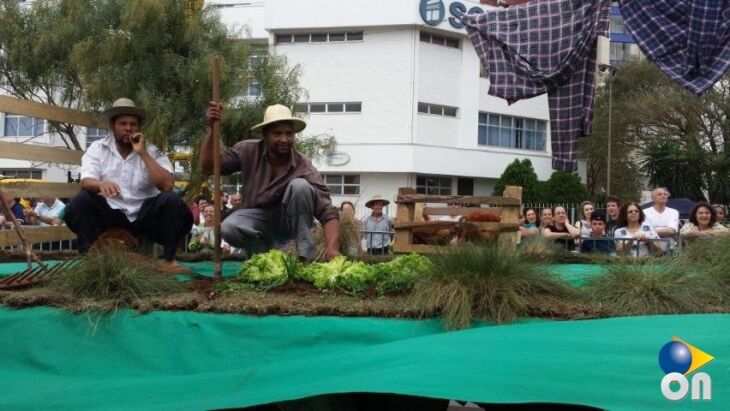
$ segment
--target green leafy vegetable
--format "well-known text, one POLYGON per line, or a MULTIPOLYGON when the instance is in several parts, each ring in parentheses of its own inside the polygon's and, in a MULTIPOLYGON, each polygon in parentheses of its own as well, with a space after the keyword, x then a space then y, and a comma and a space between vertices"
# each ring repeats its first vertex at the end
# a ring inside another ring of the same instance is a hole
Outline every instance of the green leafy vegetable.
POLYGON ((427 273, 433 267, 431 262, 427 257, 413 253, 411 254, 399 256, 388 262, 377 264, 373 268, 376 285, 376 289, 379 294, 395 294, 407 292, 412 289, 418 277, 427 273))
POLYGON ((242 264, 238 277, 242 281, 248 283, 252 283, 262 287, 272 287, 286 283, 289 279, 289 273, 290 269, 288 269, 290 256, 289 256, 277 249, 273 249, 266 253, 256 254, 242 264))
POLYGON ((321 290, 327 290, 338 289, 357 294, 363 294, 374 277, 371 268, 362 262, 355 262, 349 261, 343 256, 339 256, 326 263, 314 263, 301 269, 301 276, 306 280, 312 282, 315 287, 321 290))

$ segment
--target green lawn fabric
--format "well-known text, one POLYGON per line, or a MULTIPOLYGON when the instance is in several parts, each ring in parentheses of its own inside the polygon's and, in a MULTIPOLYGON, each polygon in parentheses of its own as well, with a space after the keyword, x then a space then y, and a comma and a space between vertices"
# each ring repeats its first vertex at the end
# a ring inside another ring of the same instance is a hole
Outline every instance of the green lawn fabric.
MULTIPOLYGON (((214 266, 212 262, 208 261, 204 261, 200 262, 179 262, 190 269, 199 276, 208 277, 213 277, 214 273, 214 266)), ((0 277, 10 276, 27 268, 27 263, 14 262, 12 263, 0 263, 0 277)), ((222 264, 222 275, 225 277, 235 277, 241 266, 241 262, 235 261, 224 261, 222 264)), ((50 267, 58 263, 58 261, 46 261, 45 263, 50 267)), ((190 279, 190 276, 177 276, 182 280, 190 279)), ((33 267, 37 267, 37 264, 33 263, 33 267)))
MULTIPOLYGON (((537 266, 548 272, 556 275, 562 278, 572 285, 577 286, 582 286, 588 278, 605 272, 605 266, 585 264, 545 264, 537 266)), ((193 270, 198 276, 209 277, 213 277, 214 271, 214 266, 212 262, 208 261, 201 262, 181 262, 181 264, 193 270)), ((11 275, 20 271, 25 270, 27 264, 23 263, 0 263, 0 277, 11 275)), ((235 261, 224 261, 222 264, 222 275, 225 277, 235 277, 241 266, 241 262, 235 261)), ((187 280, 191 276, 178 276, 177 278, 181 280, 187 280)), ((58 262, 49 260, 48 264, 52 265, 58 262)))
POLYGON ((70 314, 52 307, 15 310, 0 307, 0 409, 16 410, 35 409, 72 410, 90 409, 191 410, 247 406, 329 393, 354 392, 383 392, 497 403, 543 402, 581 404, 617 410, 643 410, 730 409, 730 315, 659 316, 559 322, 535 320, 500 326, 483 325, 460 332, 444 332, 438 320, 418 321, 362 318, 300 317, 257 317, 176 312, 154 312, 142 316, 126 310, 101 318, 70 314), (663 375, 657 361, 659 349, 676 335, 717 358, 702 369, 713 377, 713 400, 709 403, 692 403, 689 398, 675 404, 663 398, 658 387, 663 375))

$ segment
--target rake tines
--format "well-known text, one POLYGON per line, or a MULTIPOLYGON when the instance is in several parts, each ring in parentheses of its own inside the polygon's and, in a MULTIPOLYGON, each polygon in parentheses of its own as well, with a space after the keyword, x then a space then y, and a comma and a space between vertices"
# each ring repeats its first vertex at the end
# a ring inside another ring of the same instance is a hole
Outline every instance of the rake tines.
POLYGON ((71 258, 73 259, 64 260, 49 268, 45 268, 39 265, 34 268, 25 270, 4 278, 0 278, 0 289, 12 289, 25 287, 43 282, 52 276, 66 269, 71 268, 80 261, 80 258, 71 258))

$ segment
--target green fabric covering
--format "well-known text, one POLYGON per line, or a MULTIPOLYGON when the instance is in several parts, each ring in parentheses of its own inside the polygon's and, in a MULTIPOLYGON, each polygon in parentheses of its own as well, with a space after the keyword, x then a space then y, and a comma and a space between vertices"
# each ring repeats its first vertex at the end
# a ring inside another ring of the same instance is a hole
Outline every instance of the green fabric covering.
MULTIPOLYGON (((204 261, 202 262, 179 262, 183 265, 191 269, 198 275, 204 277, 213 277, 214 271, 214 266, 212 262, 208 261, 204 261)), ((15 262, 13 263, 0 263, 0 277, 9 276, 26 269, 27 263, 15 262)), ((236 276, 241 266, 241 262, 235 261, 224 261, 222 264, 222 275, 225 277, 231 277, 236 276)), ((177 276, 177 278, 184 281, 190 279, 190 276, 177 276)), ((50 267, 58 263, 58 261, 45 261, 50 267)), ((37 264, 33 263, 33 267, 37 267, 37 264)))
POLYGON ((589 278, 605 273, 607 266, 594 264, 546 264, 538 266, 549 273, 561 278, 569 284, 575 287, 580 287, 584 286, 589 278))
POLYGON ((730 315, 694 315, 639 317, 566 322, 532 321, 500 326, 483 325, 469 330, 445 333, 437 320, 420 321, 355 318, 256 317, 178 312, 154 312, 142 316, 126 310, 101 318, 70 314, 51 307, 17 310, 0 308, 0 409, 115 409, 194 410, 246 406, 339 392, 385 392, 482 402, 539 402, 583 404, 615 410, 674 409, 730 409, 730 334, 730 315), (663 398, 658 387, 663 376, 657 361, 659 349, 676 335, 717 358, 701 370, 713 376, 713 402, 693 404, 689 398, 675 404, 663 398))
MULTIPOLYGON (((12 275, 27 269, 27 263, 23 262, 15 262, 11 263, 0 263, 0 277, 4 277, 12 275)), ((47 266, 51 267, 58 263, 58 261, 49 260, 51 261, 43 261, 47 266)), ((39 267, 37 263, 33 263, 33 268, 39 267)))
MULTIPOLYGON (((562 278, 570 284, 577 287, 583 286, 588 278, 603 273, 606 266, 585 264, 545 264, 538 266, 552 274, 556 275, 562 278)), ((212 262, 208 261, 190 263, 186 262, 181 262, 181 264, 193 270, 197 276, 206 277, 213 277, 214 266, 212 262)), ((0 277, 4 276, 8 276, 25 269, 26 267, 25 263, 2 263, 0 266, 0 277)), ((225 277, 235 277, 240 269, 241 262, 235 261, 224 261, 222 267, 222 275, 225 277)), ((191 276, 175 276, 179 281, 186 281, 190 280, 191 276)), ((49 264, 56 264, 56 261, 50 261, 49 264)))

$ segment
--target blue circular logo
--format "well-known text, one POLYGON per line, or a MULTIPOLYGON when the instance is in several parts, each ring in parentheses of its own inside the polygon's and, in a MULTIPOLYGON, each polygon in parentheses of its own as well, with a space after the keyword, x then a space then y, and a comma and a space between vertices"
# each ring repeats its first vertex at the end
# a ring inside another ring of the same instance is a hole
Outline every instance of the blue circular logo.
POLYGON ((683 374, 690 368, 692 361, 692 357, 689 348, 684 343, 677 341, 671 341, 664 345, 659 352, 659 364, 664 373, 668 374, 672 372, 676 372, 683 374))
POLYGON ((420 13, 423 20, 426 24, 433 26, 437 26, 444 20, 445 16, 445 6, 442 0, 421 0, 420 5, 420 13))

